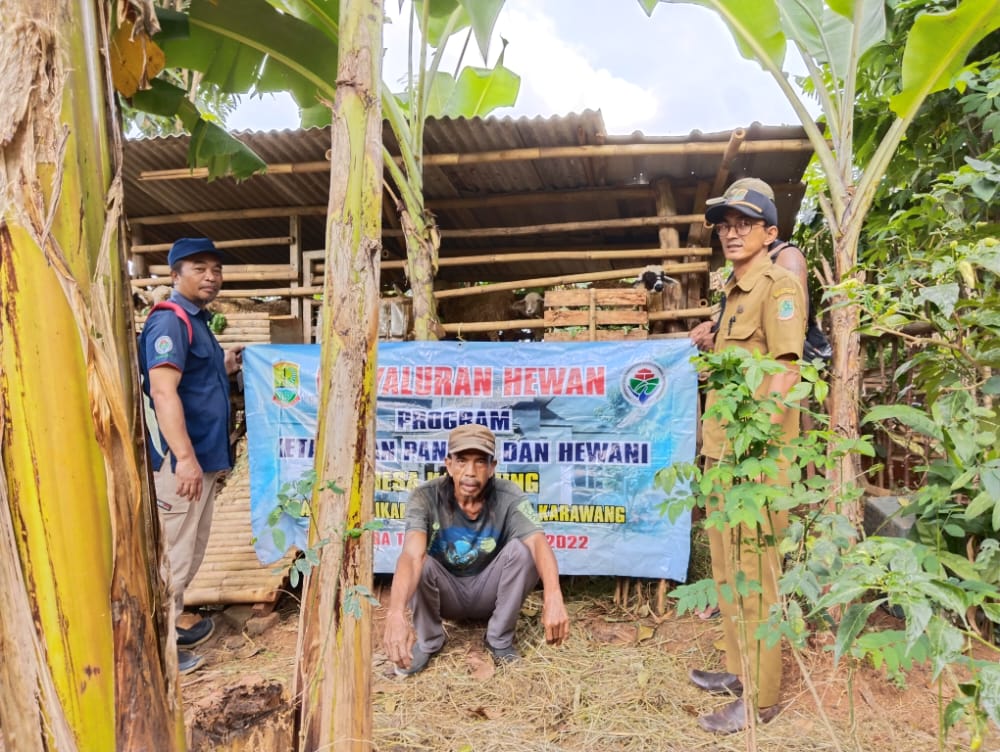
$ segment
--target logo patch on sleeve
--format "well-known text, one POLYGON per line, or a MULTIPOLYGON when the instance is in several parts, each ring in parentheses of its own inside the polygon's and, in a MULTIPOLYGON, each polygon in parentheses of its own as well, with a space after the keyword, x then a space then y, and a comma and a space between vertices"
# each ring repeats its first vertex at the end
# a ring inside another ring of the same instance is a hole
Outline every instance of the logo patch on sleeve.
POLYGON ((154 344, 154 348, 157 353, 161 355, 165 355, 174 349, 172 338, 168 335, 164 335, 157 338, 154 344))
POLYGON ((795 314, 795 307, 794 300, 790 297, 789 297, 779 301, 778 306, 777 318, 782 321, 789 320, 793 318, 795 314))

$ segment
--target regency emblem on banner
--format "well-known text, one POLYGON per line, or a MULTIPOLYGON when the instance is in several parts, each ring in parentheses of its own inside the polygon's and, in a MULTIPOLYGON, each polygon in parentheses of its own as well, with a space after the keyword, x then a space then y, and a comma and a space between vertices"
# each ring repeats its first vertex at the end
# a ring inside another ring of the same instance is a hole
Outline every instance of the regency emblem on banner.
POLYGON ((272 381, 273 385, 272 400, 280 407, 290 407, 296 404, 301 398, 300 388, 301 384, 300 377, 300 367, 298 363, 287 361, 278 361, 272 364, 272 381))
POLYGON ((656 402, 666 391, 666 378, 661 367, 654 362, 646 361, 632 364, 623 371, 621 386, 622 393, 626 400, 633 404, 644 406, 656 402))

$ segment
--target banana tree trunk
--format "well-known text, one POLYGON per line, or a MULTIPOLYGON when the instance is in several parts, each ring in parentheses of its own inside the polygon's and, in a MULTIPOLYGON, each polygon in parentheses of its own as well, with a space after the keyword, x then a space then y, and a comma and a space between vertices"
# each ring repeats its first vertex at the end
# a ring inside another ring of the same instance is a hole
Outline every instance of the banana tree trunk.
POLYGON ((372 729, 371 692, 372 627, 371 604, 365 595, 371 592, 373 558, 371 535, 361 531, 372 515, 374 488, 375 385, 381 239, 382 145, 380 95, 383 14, 381 0, 342 0, 340 18, 341 38, 332 128, 332 163, 345 167, 331 172, 328 236, 322 322, 321 377, 316 466, 321 485, 314 494, 312 544, 328 540, 320 549, 320 564, 308 576, 302 605, 295 693, 302 699, 298 748, 303 752, 318 750, 371 750, 372 729))
MULTIPOLYGON (((415 340, 438 340, 443 333, 437 313, 436 303, 433 294, 435 278, 438 266, 439 231, 432 217, 415 219, 405 210, 401 213, 407 249, 407 274, 412 292, 412 298, 415 340)), ((422 193, 418 198, 423 201, 422 193)))
MULTIPOLYGON (((107 6, 92 0, 0 0, 4 29, 0 39, 0 164, 0 302, 0 405, 0 578, 6 603, 0 623, 0 725, 8 750, 184 749, 183 719, 162 650, 167 614, 158 572, 159 551, 135 398, 136 370, 120 228, 121 212, 120 145, 106 94, 107 6)), ((173 665, 177 657, 168 651, 166 662, 173 665)))
MULTIPOLYGON (((831 429, 837 437, 857 438, 859 434, 859 409, 863 364, 861 356, 860 311, 857 303, 849 302, 845 294, 837 294, 831 302, 831 314, 833 355, 830 366, 830 413, 831 429)), ((858 244, 861 223, 847 221, 835 235, 834 254, 836 280, 841 284, 852 279, 863 284, 863 275, 857 272, 858 244)), ((848 452, 841 457, 829 475, 829 498, 841 498, 841 492, 860 483, 860 465, 855 452, 848 452)), ((862 503, 859 499, 848 502, 840 511, 847 516, 856 528, 860 530, 863 519, 862 503)), ((846 216, 852 216, 849 207, 846 216)))

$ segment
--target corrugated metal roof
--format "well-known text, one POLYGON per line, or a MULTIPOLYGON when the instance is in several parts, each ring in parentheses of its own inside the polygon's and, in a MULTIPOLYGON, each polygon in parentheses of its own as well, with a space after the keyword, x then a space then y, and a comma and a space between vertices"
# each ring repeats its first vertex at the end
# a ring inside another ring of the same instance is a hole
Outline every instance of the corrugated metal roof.
MULTIPOLYGON (((544 260, 506 264, 442 266, 438 277, 453 282, 513 280, 641 266, 655 261, 660 243, 657 224, 599 227, 594 222, 656 217, 658 191, 672 193, 678 215, 702 214, 704 197, 738 177, 753 175, 775 186, 783 237, 789 235, 802 195, 801 177, 812 153, 801 127, 752 125, 737 134, 743 145, 723 161, 735 132, 702 133, 695 131, 685 136, 607 135, 599 111, 548 118, 440 119, 426 123, 424 184, 427 203, 442 230, 442 258, 530 251, 650 249, 650 259, 544 260), (434 163, 442 155, 461 155, 445 164, 434 163), (591 147, 588 153, 574 152, 574 147, 591 147), (494 227, 494 232, 469 232, 494 227)), ((274 172, 239 182, 226 178, 209 182, 203 178, 157 179, 154 173, 186 167, 187 136, 129 140, 125 145, 125 209, 134 231, 133 243, 169 243, 178 237, 203 234, 218 241, 289 236, 289 213, 302 213, 302 250, 323 249, 329 172, 274 172), (234 211, 233 218, 206 218, 203 212, 234 211)), ((331 132, 326 128, 237 134, 270 165, 297 165, 326 161, 331 132)), ((287 246, 261 244, 230 251, 238 263, 288 263, 287 246)), ((402 259, 404 250, 393 208, 386 197, 383 259, 402 259)), ((680 247, 706 245, 710 237, 688 237, 693 224, 677 226, 680 247)), ((386 269, 382 281, 405 285, 401 272, 386 269)), ((165 253, 145 254, 150 263, 165 263, 165 253)), ((388 125, 384 136, 391 153, 397 151, 388 125)))

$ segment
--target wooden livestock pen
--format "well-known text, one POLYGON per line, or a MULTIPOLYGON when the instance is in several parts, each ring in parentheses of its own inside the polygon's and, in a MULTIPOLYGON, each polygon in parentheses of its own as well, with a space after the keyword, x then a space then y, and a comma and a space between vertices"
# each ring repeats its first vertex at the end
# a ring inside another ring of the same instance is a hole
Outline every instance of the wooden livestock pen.
MULTIPOLYGON (((436 294, 447 334, 473 338, 545 330, 544 314, 526 318, 510 309, 526 291, 628 286, 651 264, 673 279, 663 291, 649 296, 646 328, 652 337, 682 332, 709 313, 708 275, 721 261, 703 217, 705 202, 738 177, 754 175, 774 186, 783 236, 790 234, 803 192, 801 177, 813 152, 800 127, 755 125, 727 132, 668 137, 606 134, 600 112, 545 119, 446 119, 428 121, 425 138, 424 182, 427 205, 442 231, 436 294)), ((329 176, 329 129, 239 134, 268 164, 268 172, 239 183, 225 178, 209 182, 204 171, 186 169, 187 136, 127 141, 125 148, 125 204, 131 235, 131 266, 136 290, 163 284, 168 274, 165 254, 176 237, 209 236, 230 255, 222 297, 284 302, 300 341, 312 341, 322 280, 329 176)), ((388 191, 383 204, 382 288, 386 296, 406 294, 405 245, 394 203, 388 191)), ((384 133, 391 154, 396 148, 389 128, 384 133)))

